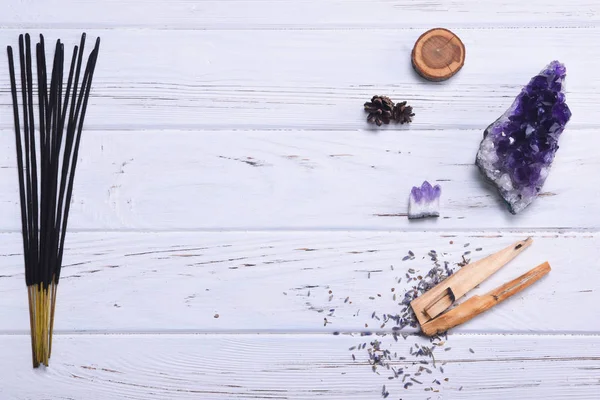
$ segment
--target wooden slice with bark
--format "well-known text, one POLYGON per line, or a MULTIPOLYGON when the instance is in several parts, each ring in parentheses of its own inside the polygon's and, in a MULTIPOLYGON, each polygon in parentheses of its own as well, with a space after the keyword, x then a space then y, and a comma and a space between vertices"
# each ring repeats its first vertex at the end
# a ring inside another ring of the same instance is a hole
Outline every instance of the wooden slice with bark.
POLYGON ((448 79, 458 72, 464 64, 465 58, 465 48, 463 43, 455 34, 448 30, 443 28, 437 28, 428 31, 421 35, 416 42, 412 52, 412 63, 415 70, 423 77, 428 80, 435 81, 442 81, 448 79))

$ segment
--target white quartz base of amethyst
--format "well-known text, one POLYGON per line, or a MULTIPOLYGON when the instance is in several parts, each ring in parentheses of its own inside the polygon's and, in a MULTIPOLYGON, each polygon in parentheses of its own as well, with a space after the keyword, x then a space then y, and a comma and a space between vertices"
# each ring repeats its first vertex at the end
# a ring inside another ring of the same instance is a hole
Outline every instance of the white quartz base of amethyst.
POLYGON ((565 102, 564 83, 566 72, 564 65, 555 60, 547 66, 524 87, 511 106, 503 115, 486 129, 476 159, 476 164, 482 173, 496 188, 507 204, 511 213, 516 214, 526 208, 538 196, 549 173, 555 154, 558 149, 558 140, 572 114, 565 102))
POLYGON ((440 215, 439 210, 439 206, 441 193, 441 189, 439 185, 432 186, 429 182, 425 181, 420 187, 413 187, 410 194, 409 200, 408 219, 415 219, 429 217, 437 217, 440 215))

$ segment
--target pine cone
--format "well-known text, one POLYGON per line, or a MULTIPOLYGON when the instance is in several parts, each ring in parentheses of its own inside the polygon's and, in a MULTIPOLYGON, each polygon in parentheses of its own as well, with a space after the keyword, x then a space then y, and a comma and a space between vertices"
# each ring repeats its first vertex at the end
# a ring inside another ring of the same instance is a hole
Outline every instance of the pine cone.
POLYGON ((394 104, 392 100, 388 97, 384 96, 373 96, 370 102, 366 102, 364 105, 364 109, 369 113, 367 119, 368 123, 374 123, 378 126, 381 126, 383 124, 389 124, 394 114, 394 104))
POLYGON ((393 119, 397 122, 401 124, 408 123, 412 122, 412 118, 415 114, 412 112, 413 108, 406 105, 406 101, 398 103, 394 106, 393 111, 393 119))

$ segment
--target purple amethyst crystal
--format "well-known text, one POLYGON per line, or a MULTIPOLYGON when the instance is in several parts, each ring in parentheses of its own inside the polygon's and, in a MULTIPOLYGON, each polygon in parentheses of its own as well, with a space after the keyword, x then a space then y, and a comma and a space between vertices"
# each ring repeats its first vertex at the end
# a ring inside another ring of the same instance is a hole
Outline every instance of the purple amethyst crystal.
POLYGON ((430 183, 425 180, 419 189, 419 187, 413 187, 410 194, 409 203, 408 218, 411 219, 429 217, 439 217, 439 201, 441 193, 441 189, 439 185, 432 187, 430 183))
POLYGON ((507 204, 511 213, 516 214, 524 209, 537 197, 543 186, 558 147, 558 140, 571 116, 571 112, 565 102, 564 85, 566 74, 566 67, 558 61, 553 61, 536 76, 522 90, 508 110, 485 130, 483 139, 477 154, 476 163, 483 175, 494 184, 507 204))

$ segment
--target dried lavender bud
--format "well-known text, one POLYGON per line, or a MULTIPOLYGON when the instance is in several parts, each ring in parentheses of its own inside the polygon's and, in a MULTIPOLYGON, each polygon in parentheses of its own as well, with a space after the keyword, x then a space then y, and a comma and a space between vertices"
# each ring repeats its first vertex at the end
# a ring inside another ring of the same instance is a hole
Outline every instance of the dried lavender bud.
MULTIPOLYGON (((427 272, 417 276, 414 268, 407 269, 406 275, 412 287, 403 291, 400 286, 390 289, 393 293, 394 304, 398 304, 395 315, 385 310, 372 310, 371 318, 381 321, 381 329, 391 324, 391 333, 381 332, 376 332, 378 339, 371 342, 358 345, 358 350, 366 351, 368 362, 372 371, 378 375, 387 369, 391 373, 381 377, 388 380, 402 377, 403 383, 407 389, 414 384, 419 383, 425 373, 431 374, 434 379, 436 374, 445 374, 443 367, 436 367, 436 362, 433 351, 438 347, 444 348, 446 338, 444 334, 429 339, 431 344, 427 346, 416 342, 409 350, 405 357, 397 352, 388 350, 387 345, 394 345, 400 335, 406 340, 409 334, 400 331, 406 327, 418 328, 419 324, 410 306, 410 302, 436 285, 454 273, 454 264, 440 259, 446 253, 439 253, 434 250, 429 250, 429 256, 432 260, 433 265, 427 272), (406 369, 413 367, 411 371, 403 369, 397 371, 393 364, 397 362, 406 362, 406 369), (382 342, 378 338, 390 334, 394 341, 382 342), (413 372, 413 378, 409 378, 411 374, 404 372, 413 372), (428 367, 433 364, 433 369, 428 367)), ((402 278, 394 277, 394 282, 401 282, 402 278)), ((362 332, 361 336, 371 335, 371 332, 362 332)), ((413 258, 415 254, 410 251, 408 256, 413 258)), ((352 353, 352 359, 356 362, 356 356, 352 353)), ((439 391, 430 387, 428 391, 439 391)), ((370 299, 375 301, 375 294, 370 299)), ((441 376, 437 381, 441 383, 441 376)), ((381 293, 376 295, 381 298, 381 293)), ((446 351, 451 349, 447 346, 446 351)), ((358 316, 358 311, 354 316, 358 316)))

